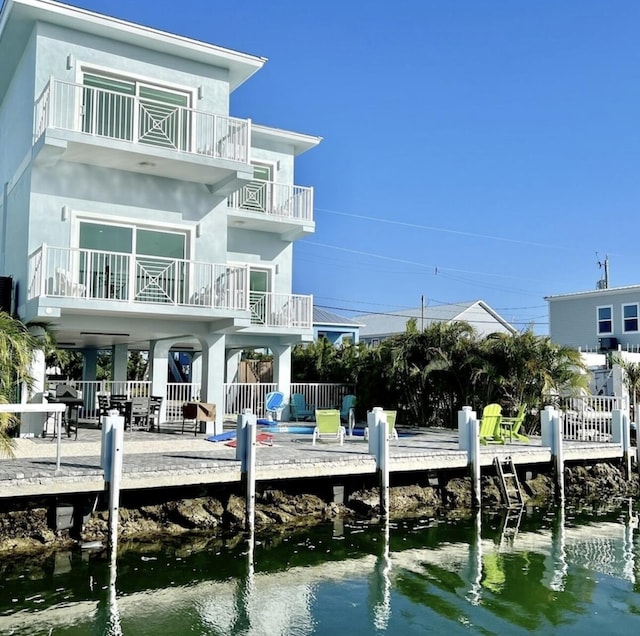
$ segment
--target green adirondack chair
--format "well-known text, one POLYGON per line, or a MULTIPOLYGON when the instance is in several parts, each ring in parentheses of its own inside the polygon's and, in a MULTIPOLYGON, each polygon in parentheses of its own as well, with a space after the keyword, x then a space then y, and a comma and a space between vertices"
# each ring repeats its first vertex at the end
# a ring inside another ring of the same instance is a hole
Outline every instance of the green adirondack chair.
POLYGON ((529 438, 525 435, 519 432, 525 417, 527 408, 526 403, 520 406, 518 413, 515 417, 502 417, 501 419, 500 426, 502 430, 501 434, 505 437, 509 436, 510 440, 515 439, 520 442, 529 443, 529 438))
POLYGON ((504 444, 505 442, 500 424, 501 420, 501 406, 498 404, 490 404, 485 406, 479 428, 479 438, 481 444, 494 443, 499 443, 504 444))

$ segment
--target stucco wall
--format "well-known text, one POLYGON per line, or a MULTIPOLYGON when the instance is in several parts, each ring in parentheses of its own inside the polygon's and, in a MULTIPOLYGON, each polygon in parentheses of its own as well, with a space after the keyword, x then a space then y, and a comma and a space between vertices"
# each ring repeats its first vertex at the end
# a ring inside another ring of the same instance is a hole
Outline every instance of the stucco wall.
POLYGON ((110 40, 48 24, 39 24, 37 28, 37 47, 36 92, 40 93, 51 76, 61 80, 78 82, 83 67, 108 69, 125 75, 133 75, 170 86, 188 87, 197 92, 192 107, 202 111, 225 115, 229 113, 229 95, 228 74, 226 70, 140 48, 120 42, 110 40), (200 100, 197 93, 198 87, 202 87, 200 100))

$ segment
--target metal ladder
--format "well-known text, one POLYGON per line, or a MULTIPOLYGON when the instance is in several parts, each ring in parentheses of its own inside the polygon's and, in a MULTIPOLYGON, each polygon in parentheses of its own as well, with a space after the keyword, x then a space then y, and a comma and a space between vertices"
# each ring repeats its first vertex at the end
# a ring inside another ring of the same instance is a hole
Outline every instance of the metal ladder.
POLYGON ((501 458, 497 456, 493 458, 504 503, 509 509, 520 508, 524 505, 524 499, 519 480, 511 456, 501 458))

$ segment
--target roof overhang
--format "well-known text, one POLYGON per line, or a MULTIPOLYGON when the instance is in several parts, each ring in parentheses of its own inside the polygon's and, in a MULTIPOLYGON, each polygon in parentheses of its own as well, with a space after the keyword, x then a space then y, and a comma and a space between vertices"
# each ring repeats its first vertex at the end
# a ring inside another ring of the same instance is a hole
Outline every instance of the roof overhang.
POLYGON ((259 125, 253 123, 251 132, 252 138, 252 143, 260 139, 278 143, 286 144, 294 148, 294 156, 299 155, 316 146, 322 141, 322 137, 308 135, 300 133, 259 125))
POLYGON ((632 285, 630 286, 625 286, 612 288, 600 289, 564 294, 545 296, 544 300, 550 302, 558 300, 565 300, 589 297, 604 297, 617 294, 640 293, 640 285, 632 285))
POLYGON ((0 93, 2 95, 34 25, 39 21, 118 41, 228 70, 231 92, 264 66, 266 59, 151 28, 51 0, 4 0, 0 16, 0 93))

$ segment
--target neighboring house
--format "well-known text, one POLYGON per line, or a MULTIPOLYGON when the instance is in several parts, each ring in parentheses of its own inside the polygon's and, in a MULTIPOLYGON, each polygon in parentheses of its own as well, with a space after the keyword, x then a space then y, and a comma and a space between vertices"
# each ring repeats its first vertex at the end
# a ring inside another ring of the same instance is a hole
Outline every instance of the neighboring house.
POLYGON ((549 331, 552 341, 562 345, 588 350, 605 352, 618 349, 619 345, 626 348, 637 348, 640 344, 640 286, 609 288, 545 297, 549 305, 549 331))
POLYGON ((472 302, 426 306, 424 308, 410 309, 389 313, 378 313, 356 316, 357 321, 363 325, 360 329, 360 340, 368 344, 376 345, 382 340, 393 335, 405 332, 407 323, 410 319, 416 319, 416 325, 419 331, 435 322, 451 323, 458 321, 464 321, 472 325, 479 335, 482 336, 497 332, 514 334, 518 331, 481 299, 472 302))
POLYGON ((313 307, 313 319, 314 341, 317 341, 321 337, 325 338, 331 343, 337 346, 345 344, 357 344, 359 341, 359 333, 362 325, 358 322, 333 313, 321 308, 313 307))
MULTIPOLYGON (((59 346, 84 352, 84 380, 95 379, 97 350, 113 349, 113 380, 125 380, 128 350, 149 350, 153 395, 166 395, 169 351, 193 351, 201 364, 201 400, 223 405, 226 362, 242 348, 267 348, 274 352, 275 379, 280 390, 289 395, 291 346, 312 339, 312 297, 292 294, 293 241, 315 232, 312 188, 294 185, 294 158, 318 144, 322 138, 258 125, 229 114, 229 95, 263 67, 265 59, 142 26, 49 0, 5 0, 0 17, 0 276, 13 278, 14 305, 21 319, 44 321, 56 330, 59 346)), ((33 369, 41 386, 44 375, 44 361, 33 369)), ((218 426, 224 409, 218 408, 218 426)))

